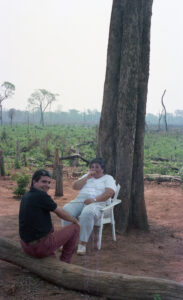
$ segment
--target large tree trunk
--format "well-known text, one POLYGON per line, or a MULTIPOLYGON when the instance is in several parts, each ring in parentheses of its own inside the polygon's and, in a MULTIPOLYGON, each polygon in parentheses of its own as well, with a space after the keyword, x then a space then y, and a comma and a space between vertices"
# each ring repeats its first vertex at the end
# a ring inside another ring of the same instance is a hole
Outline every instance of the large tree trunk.
POLYGON ((106 162, 106 168, 107 172, 114 176, 121 187, 119 198, 123 200, 121 204, 115 210, 116 227, 118 232, 123 233, 130 227, 146 230, 148 229, 148 224, 144 196, 144 180, 143 168, 144 154, 143 150, 144 146, 145 116, 148 78, 149 72, 150 32, 150 27, 152 4, 152 0, 119 0, 113 2, 109 38, 106 75, 104 89, 104 96, 99 131, 98 155, 102 156, 106 162))
POLYGON ((17 243, 4 238, 0 238, 0 259, 10 262, 19 266, 24 267, 44 279, 57 285, 62 287, 95 295, 104 296, 108 299, 135 300, 150 300, 154 299, 154 295, 157 294, 163 299, 170 300, 182 300, 183 292, 183 285, 169 280, 164 280, 156 278, 136 276, 132 276, 123 274, 108 272, 97 271, 70 264, 64 263, 52 258, 36 259, 26 255, 17 243))

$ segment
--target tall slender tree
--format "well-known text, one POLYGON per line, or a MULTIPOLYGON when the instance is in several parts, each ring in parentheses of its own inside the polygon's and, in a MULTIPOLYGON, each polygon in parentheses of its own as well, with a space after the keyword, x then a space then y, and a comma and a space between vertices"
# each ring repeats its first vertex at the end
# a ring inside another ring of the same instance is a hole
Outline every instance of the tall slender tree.
POLYGON ((0 89, 0 123, 2 127, 3 122, 2 113, 2 102, 8 98, 9 98, 13 95, 15 91, 15 87, 12 83, 8 82, 3 82, 5 83, 1 84, 0 89))
POLYGON ((8 113, 9 119, 10 117, 11 126, 12 128, 13 123, 13 119, 16 113, 16 110, 14 108, 10 108, 12 109, 9 109, 8 113))
POLYGON ((144 138, 147 88, 149 73, 150 35, 152 4, 153 0, 113 0, 108 46, 106 75, 104 87, 103 105, 100 122, 99 132, 98 155, 102 156, 106 162, 106 168, 108 173, 112 174, 121 185, 120 198, 123 202, 115 209, 116 227, 118 232, 123 233, 130 227, 134 227, 139 229, 148 230, 148 223, 144 197, 144 175, 143 171, 144 153, 144 138))

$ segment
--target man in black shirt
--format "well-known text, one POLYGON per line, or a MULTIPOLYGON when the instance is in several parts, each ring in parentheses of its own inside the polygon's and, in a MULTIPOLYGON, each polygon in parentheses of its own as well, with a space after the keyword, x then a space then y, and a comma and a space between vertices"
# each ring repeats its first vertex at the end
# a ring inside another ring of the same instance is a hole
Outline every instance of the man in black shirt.
POLYGON ((55 250, 63 246, 62 252, 60 258, 64 262, 70 263, 72 255, 73 254, 80 230, 78 220, 73 217, 63 209, 59 208, 53 200, 47 193, 49 189, 51 181, 49 172, 45 170, 37 170, 32 177, 31 187, 29 192, 24 195, 21 201, 19 215, 19 233, 23 250, 28 254, 35 257, 40 258, 48 256, 52 256, 55 257, 55 250), (52 224, 50 211, 54 213, 59 217, 72 223, 74 223, 55 232, 52 224))

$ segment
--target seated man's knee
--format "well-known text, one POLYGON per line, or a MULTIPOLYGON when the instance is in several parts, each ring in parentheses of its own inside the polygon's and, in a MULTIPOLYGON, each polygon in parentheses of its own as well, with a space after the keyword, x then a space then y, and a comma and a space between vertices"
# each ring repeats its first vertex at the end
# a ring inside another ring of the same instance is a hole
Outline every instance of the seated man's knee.
POLYGON ((70 207, 69 203, 68 203, 64 205, 63 208, 65 210, 69 209, 69 205, 70 207))
POLYGON ((82 219, 87 220, 94 219, 92 218, 96 215, 95 214, 94 210, 93 210, 87 206, 82 210, 82 211, 79 217, 79 220, 84 220, 82 219))
POLYGON ((71 203, 68 203, 64 205, 63 208, 63 209, 69 213, 69 214, 73 215, 73 210, 71 205, 69 204, 71 203))

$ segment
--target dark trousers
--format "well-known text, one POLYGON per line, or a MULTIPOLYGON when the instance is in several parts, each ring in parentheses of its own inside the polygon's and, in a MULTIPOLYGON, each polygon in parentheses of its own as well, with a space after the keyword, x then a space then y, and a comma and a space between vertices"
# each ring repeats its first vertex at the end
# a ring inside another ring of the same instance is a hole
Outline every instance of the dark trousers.
POLYGON ((60 256, 60 260, 65 262, 70 263, 71 261, 72 256, 75 249, 75 245, 78 239, 80 230, 79 226, 75 224, 71 224, 71 225, 64 227, 57 231, 52 230, 48 235, 42 238, 35 243, 25 243, 25 242, 21 240, 20 242, 24 252, 34 257, 41 258, 49 256, 56 257, 55 252, 56 250, 62 246, 63 246, 63 248, 60 256))

